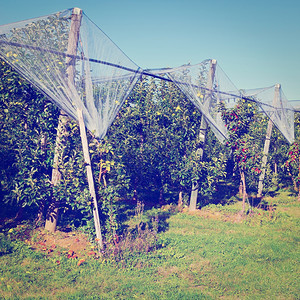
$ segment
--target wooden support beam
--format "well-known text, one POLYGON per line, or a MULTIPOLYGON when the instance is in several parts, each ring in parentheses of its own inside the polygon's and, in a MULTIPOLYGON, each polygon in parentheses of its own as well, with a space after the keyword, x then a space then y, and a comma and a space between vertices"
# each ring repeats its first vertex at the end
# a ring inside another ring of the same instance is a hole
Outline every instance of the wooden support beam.
POLYGON ((100 222, 98 208, 97 199, 95 190, 94 181, 92 170, 90 157, 89 153, 88 142, 86 134, 86 130, 83 117, 82 110, 78 109, 77 110, 78 118, 80 130, 80 134, 82 143, 84 157, 86 165, 87 177, 89 188, 90 194, 92 198, 93 202, 93 214, 96 233, 97 240, 100 248, 102 249, 103 247, 103 242, 102 238, 100 222))
MULTIPOLYGON (((94 180, 92 170, 87 138, 85 125, 83 117, 82 110, 77 107, 77 112, 79 124, 82 145, 86 167, 87 177, 90 194, 92 198, 93 202, 93 215, 96 234, 97 240, 100 248, 103 249, 103 243, 99 216, 97 200, 95 189, 94 180)), ((77 47, 79 39, 80 27, 81 26, 82 10, 74 8, 72 17, 72 21, 70 29, 69 41, 67 51, 67 53, 73 55, 66 58, 67 68, 66 71, 69 85, 74 85, 75 81, 75 58, 77 54, 77 47)))
MULTIPOLYGON (((62 154, 63 145, 65 141, 67 133, 67 124, 69 121, 69 117, 61 110, 58 122, 56 142, 55 148, 51 182, 53 186, 57 186, 61 179, 61 174, 59 170, 59 166, 61 165, 63 153, 62 154)), ((68 41, 67 54, 71 54, 72 56, 76 56, 82 15, 82 10, 74 7, 72 14, 69 34, 68 41)), ((53 197, 49 208, 46 217, 45 229, 51 232, 55 232, 56 230, 58 214, 59 204, 57 200, 53 197)), ((74 85, 75 75, 75 57, 67 57, 66 60, 67 67, 66 69, 66 73, 68 80, 68 85, 74 85)))
MULTIPOLYGON (((272 133, 273 123, 271 119, 269 119, 267 129, 264 147, 261 167, 262 171, 259 178, 257 197, 261 197, 262 196, 263 188, 263 182, 265 177, 267 161, 269 151, 271 135, 272 133)), ((280 95, 280 88, 281 88, 280 84, 276 84, 275 89, 273 101, 273 106, 275 106, 275 102, 276 104, 279 99, 280 95)))
MULTIPOLYGON (((197 155, 200 159, 202 162, 204 152, 204 148, 206 137, 208 126, 208 125, 203 112, 202 113, 202 114, 199 134, 198 139, 199 146, 197 150, 197 155)), ((211 62, 210 69, 206 86, 207 89, 204 98, 204 102, 211 102, 213 83, 214 83, 215 73, 217 62, 214 58, 211 62)), ((192 183, 192 189, 190 199, 189 211, 195 211, 197 206, 197 202, 198 194, 199 183, 196 181, 192 183)))

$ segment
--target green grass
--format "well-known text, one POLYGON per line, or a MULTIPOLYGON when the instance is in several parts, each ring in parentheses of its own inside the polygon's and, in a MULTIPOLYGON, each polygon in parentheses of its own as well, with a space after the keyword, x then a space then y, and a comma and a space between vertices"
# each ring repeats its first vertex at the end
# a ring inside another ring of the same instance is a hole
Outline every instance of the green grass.
POLYGON ((153 252, 136 256, 127 255, 127 259, 117 263, 105 260, 88 260, 79 267, 76 262, 60 257, 60 265, 56 263, 57 257, 49 258, 33 251, 26 245, 21 242, 10 242, 1 235, 3 250, 0 259, 0 299, 221 299, 299 299, 299 230, 299 203, 285 192, 266 200, 276 206, 275 212, 253 210, 255 215, 237 223, 227 217, 235 212, 241 203, 235 203, 232 207, 211 206, 206 209, 227 216, 226 220, 182 213, 174 214, 167 219, 167 229, 159 234, 159 248, 153 252))

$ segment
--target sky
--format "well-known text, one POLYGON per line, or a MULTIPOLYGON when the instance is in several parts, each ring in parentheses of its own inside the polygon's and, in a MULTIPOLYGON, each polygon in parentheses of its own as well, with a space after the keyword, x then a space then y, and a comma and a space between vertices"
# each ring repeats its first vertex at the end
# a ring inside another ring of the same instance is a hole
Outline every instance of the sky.
POLYGON ((0 25, 46 15, 74 7, 78 7, 133 61, 143 69, 149 69, 165 67, 176 67, 187 63, 196 64, 206 59, 216 59, 219 65, 238 89, 247 89, 265 87, 280 83, 283 91, 289 101, 300 100, 300 0, 294 0, 183 0, 52 0, 48 1, 36 0, 0 0, 0 25))

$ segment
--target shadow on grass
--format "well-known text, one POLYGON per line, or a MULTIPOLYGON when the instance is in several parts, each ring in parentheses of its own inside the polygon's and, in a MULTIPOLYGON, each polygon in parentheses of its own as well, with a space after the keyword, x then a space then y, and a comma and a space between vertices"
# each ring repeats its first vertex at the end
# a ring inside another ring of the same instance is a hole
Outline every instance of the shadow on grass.
MULTIPOLYGON (((151 227, 155 220, 158 222, 157 227, 158 225, 157 232, 164 232, 168 230, 169 226, 168 219, 173 215, 179 213, 177 206, 171 205, 158 206, 156 201, 146 200, 141 202, 143 205, 143 210, 141 218, 142 222, 141 226, 143 230, 147 226, 151 227)), ((129 220, 135 218, 136 214, 136 210, 138 203, 136 200, 120 200, 118 203, 118 221, 120 225, 120 231, 125 232, 129 227, 127 223, 129 220)))
POLYGON ((212 194, 208 196, 202 196, 199 202, 200 208, 201 208, 207 205, 212 204, 218 205, 219 204, 224 205, 234 203, 240 200, 241 199, 237 196, 238 192, 238 188, 235 182, 229 183, 224 182, 220 182, 216 187, 216 191, 212 194))
MULTIPOLYGON (((226 182, 220 182, 217 187, 216 191, 212 195, 208 197, 204 197, 201 199, 200 208, 210 204, 216 204, 214 205, 222 204, 220 205, 234 204, 234 203, 242 200, 242 197, 239 196, 239 189, 237 183, 235 182, 230 183, 226 182)), ((277 190, 271 190, 266 193, 263 197, 257 197, 254 190, 249 190, 248 199, 249 204, 253 207, 264 210, 275 210, 277 206, 269 202, 265 199, 265 195, 273 198, 279 195, 281 193, 277 190)))

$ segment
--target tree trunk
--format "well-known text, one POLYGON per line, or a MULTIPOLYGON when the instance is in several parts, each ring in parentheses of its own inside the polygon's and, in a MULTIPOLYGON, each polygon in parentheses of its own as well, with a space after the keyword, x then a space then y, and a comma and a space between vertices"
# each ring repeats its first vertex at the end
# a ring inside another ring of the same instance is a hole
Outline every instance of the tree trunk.
POLYGON ((240 181, 239 190, 239 197, 243 197, 243 185, 242 181, 240 181))
POLYGON ((296 191, 300 190, 298 188, 298 187, 297 183, 294 177, 291 173, 288 167, 288 173, 292 180, 294 189, 296 191))
MULTIPOLYGON (((42 221, 45 207, 45 203, 46 201, 44 198, 40 204, 39 202, 39 208, 37 216, 36 221, 35 220, 36 225, 40 223, 42 221)), ((41 145, 43 156, 44 160, 45 158, 46 152, 47 138, 44 134, 41 139, 41 145)))
POLYGON ((183 207, 183 193, 184 192, 180 191, 178 197, 178 210, 181 211, 183 207))
POLYGON ((246 199, 247 196, 246 187, 245 175, 244 171, 241 171, 241 180, 243 188, 243 192, 242 205, 242 212, 240 213, 244 214, 245 213, 246 199))
MULTIPOLYGON (((63 151, 66 138, 68 133, 67 128, 67 124, 69 119, 65 113, 62 110, 59 119, 57 131, 55 151, 54 158, 52 173, 52 177, 51 182, 53 187, 57 186, 61 179, 61 173, 59 169, 61 166, 63 159, 63 151)), ((59 206, 59 202, 53 193, 52 197, 52 201, 49 207, 47 212, 46 217, 45 229, 51 232, 55 232, 57 224, 58 212, 59 206)))
POLYGON ((14 219, 17 220, 22 220, 24 211, 24 207, 22 206, 22 202, 21 205, 14 219))
POLYGON ((276 177, 278 174, 278 165, 276 161, 274 163, 274 173, 276 177))
POLYGON ((163 196, 164 192, 164 188, 162 186, 159 192, 159 204, 162 205, 163 205, 164 201, 164 197, 163 196))
POLYGON ((44 212, 45 205, 45 201, 43 201, 39 206, 39 208, 36 220, 35 219, 35 224, 37 225, 42 221, 44 212))

